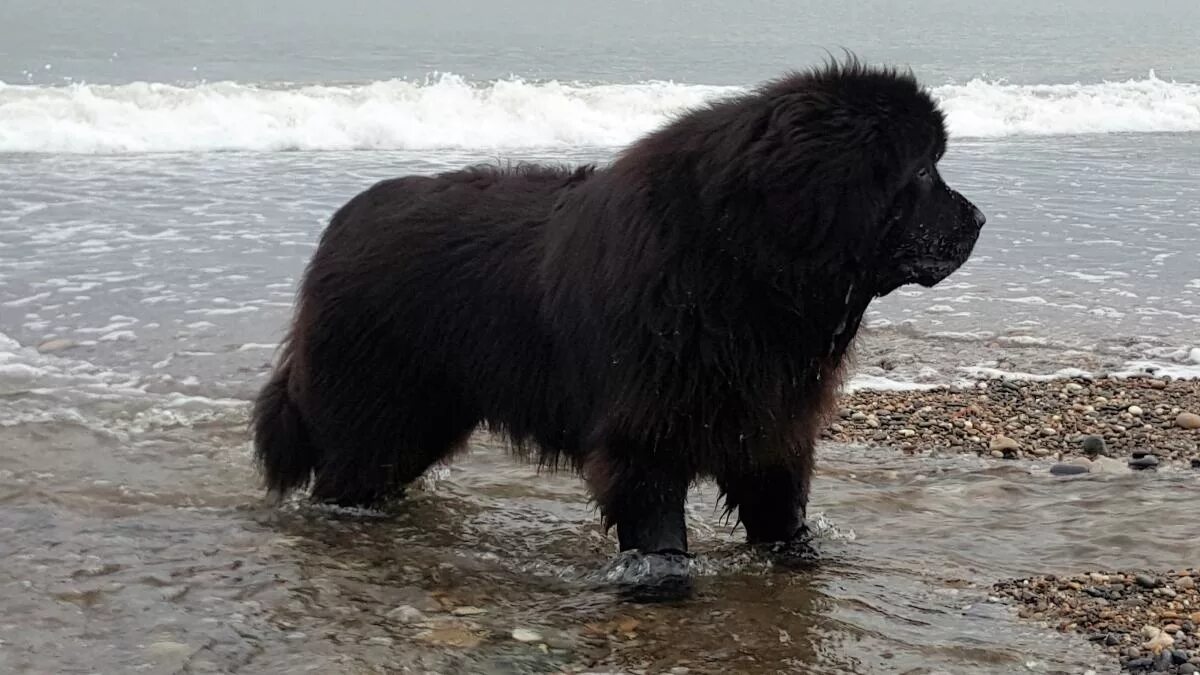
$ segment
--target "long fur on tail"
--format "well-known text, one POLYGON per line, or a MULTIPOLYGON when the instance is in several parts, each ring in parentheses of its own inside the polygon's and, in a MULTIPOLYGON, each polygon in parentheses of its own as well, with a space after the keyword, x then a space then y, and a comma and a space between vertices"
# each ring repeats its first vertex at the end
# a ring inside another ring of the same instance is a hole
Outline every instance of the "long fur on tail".
POLYGON ((321 453, 313 443, 305 427, 300 411, 287 392, 291 368, 285 357, 262 389, 254 403, 252 414, 256 459, 262 472, 266 486, 275 494, 282 497, 292 490, 307 486, 321 458, 321 453))

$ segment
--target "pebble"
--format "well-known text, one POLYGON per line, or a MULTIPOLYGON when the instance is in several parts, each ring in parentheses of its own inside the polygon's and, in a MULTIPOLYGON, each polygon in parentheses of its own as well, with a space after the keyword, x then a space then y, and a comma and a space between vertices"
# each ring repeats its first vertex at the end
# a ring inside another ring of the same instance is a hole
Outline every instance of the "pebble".
POLYGON ((1135 581, 1138 586, 1149 589, 1158 588, 1161 584, 1161 582, 1153 577, 1143 574, 1137 574, 1135 577, 1135 581))
POLYGON ((1084 453, 1089 456, 1107 455, 1107 450, 1106 445, 1104 440, 1101 436, 1089 435, 1083 438, 1081 443, 1084 453))
POLYGON ((1077 464, 1059 463, 1052 466, 1049 470, 1050 474, 1055 475, 1076 475, 1089 473, 1089 467, 1077 464))
POLYGON ((1128 463, 1129 467, 1136 470, 1142 470, 1156 468, 1159 463, 1158 459, 1152 455, 1145 455, 1131 460, 1128 463))
POLYGON ((1136 405, 1130 405, 1127 409, 1130 415, 1137 416, 1141 416, 1144 412, 1142 408, 1136 405))
POLYGON ((1150 670, 1154 665, 1154 661, 1150 658, 1137 658, 1129 661, 1124 664, 1125 668, 1131 671, 1137 672, 1135 671, 1150 670))
POLYGON ((425 615, 419 610, 409 605, 402 605, 388 612, 387 616, 397 622, 403 624, 409 624, 421 622, 426 619, 425 615))
POLYGON ((1180 577, 1175 581, 1174 585, 1177 590, 1190 590, 1196 588, 1196 582, 1193 577, 1187 576, 1189 577, 1180 577))
POLYGON ((37 346, 38 353, 52 353, 69 349, 76 347, 77 343, 73 340, 64 338, 57 338, 44 341, 37 346))
POLYGON ((1003 435, 997 435, 990 440, 989 449, 994 452, 999 451, 1003 453, 1007 451, 1014 451, 1020 449, 1020 444, 1015 440, 1003 435))
POLYGON ((451 613, 456 616, 475 616, 485 614, 487 610, 472 606, 465 606, 453 609, 451 613))
POLYGON ((1176 423, 1180 428, 1191 430, 1200 429, 1200 415, 1189 412, 1180 412, 1176 419, 1176 423))
POLYGON ((1178 672, 1182 675, 1194 675, 1200 672, 1200 664, 1188 662, 1179 667, 1178 672))
POLYGON ((533 630, 522 628, 519 628, 512 630, 511 635, 513 639, 519 642, 541 642, 543 639, 541 634, 533 630))

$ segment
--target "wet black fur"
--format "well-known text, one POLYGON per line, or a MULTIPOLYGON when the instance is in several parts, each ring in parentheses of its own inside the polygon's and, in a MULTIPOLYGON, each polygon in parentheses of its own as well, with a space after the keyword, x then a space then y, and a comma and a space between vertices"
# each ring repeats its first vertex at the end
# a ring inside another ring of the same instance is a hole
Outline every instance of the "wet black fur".
POLYGON ((311 484, 314 499, 369 505, 389 496, 461 447, 480 423, 548 465, 564 462, 583 473, 608 525, 616 524, 624 548, 686 549, 681 503, 694 480, 714 477, 753 541, 785 540, 802 528, 816 437, 836 392, 840 368, 868 302, 904 283, 934 284, 968 258, 983 216, 937 177, 935 164, 946 144, 942 114, 910 75, 849 62, 786 76, 751 92, 691 111, 632 145, 609 166, 570 168, 544 166, 484 167, 383 181, 353 198, 332 217, 303 280, 296 312, 280 361, 252 412, 258 454, 269 488, 282 493, 311 484))

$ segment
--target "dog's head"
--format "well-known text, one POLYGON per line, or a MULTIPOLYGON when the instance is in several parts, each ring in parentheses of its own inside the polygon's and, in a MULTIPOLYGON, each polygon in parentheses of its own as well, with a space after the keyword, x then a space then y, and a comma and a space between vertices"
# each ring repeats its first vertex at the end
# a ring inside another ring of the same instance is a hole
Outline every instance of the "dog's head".
POLYGON ((707 172, 738 188, 711 191, 725 200, 712 209, 723 216, 731 212, 729 195, 736 195, 743 223, 754 222, 758 238, 768 240, 787 263, 819 274, 863 281, 879 297, 907 284, 936 285, 967 261, 986 219, 981 211, 942 180, 937 167, 948 143, 944 117, 934 100, 910 74, 866 66, 853 60, 776 80, 757 91, 757 118, 748 124, 735 106, 719 118, 723 133, 708 136, 738 141, 712 151, 707 172))
POLYGON ((943 181, 937 167, 938 155, 932 152, 920 158, 906 171, 901 187, 895 194, 880 224, 879 243, 874 255, 874 291, 877 296, 883 296, 903 285, 914 283, 930 288, 945 279, 968 260, 986 219, 982 211, 943 181))
POLYGON ((815 298, 820 288, 843 294, 847 285, 877 298, 911 282, 932 287, 968 260, 985 220, 981 211, 943 182, 937 167, 947 143, 944 116, 929 93, 910 74, 865 65, 853 58, 847 61, 788 75, 745 94, 708 105, 661 129, 630 148, 615 165, 618 175, 635 180, 640 196, 690 249, 726 252, 736 264, 782 288, 786 278, 800 285, 791 291, 815 298))

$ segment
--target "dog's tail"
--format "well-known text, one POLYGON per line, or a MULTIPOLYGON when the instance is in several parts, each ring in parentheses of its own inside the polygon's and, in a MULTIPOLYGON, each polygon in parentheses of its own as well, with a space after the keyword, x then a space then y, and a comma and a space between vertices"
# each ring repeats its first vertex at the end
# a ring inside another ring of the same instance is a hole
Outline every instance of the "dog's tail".
POLYGON ((255 400, 251 416, 254 437, 255 455, 267 488, 280 497, 295 489, 304 487, 308 484, 321 459, 321 452, 313 443, 306 427, 300 410, 289 394, 289 381, 293 371, 290 355, 285 352, 283 359, 255 400))

